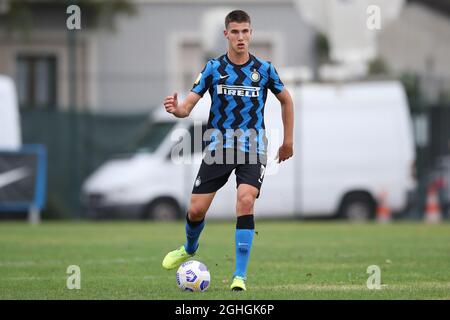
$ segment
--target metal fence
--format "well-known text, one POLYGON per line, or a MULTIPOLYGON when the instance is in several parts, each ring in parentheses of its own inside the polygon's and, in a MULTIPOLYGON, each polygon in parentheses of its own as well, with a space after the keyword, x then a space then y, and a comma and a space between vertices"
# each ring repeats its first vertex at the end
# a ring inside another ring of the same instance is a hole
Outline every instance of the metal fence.
MULTIPOLYGON (((22 110, 21 115, 23 138, 23 143, 37 143, 46 145, 48 156, 48 177, 47 204, 43 214, 43 218, 80 218, 84 216, 80 206, 80 192, 83 181, 97 168, 107 160, 116 155, 135 152, 141 143, 142 138, 152 125, 148 113, 132 114, 97 114, 56 111, 44 111, 22 110)), ((418 136, 416 131, 416 171, 418 186, 414 197, 413 206, 410 211, 412 217, 418 217, 422 214, 425 201, 427 184, 443 157, 450 154, 450 106, 444 105, 436 105, 422 109, 420 114, 413 114, 414 117, 420 116, 426 120, 426 141, 418 142, 418 136)), ((413 126, 417 132, 417 126, 413 126)))

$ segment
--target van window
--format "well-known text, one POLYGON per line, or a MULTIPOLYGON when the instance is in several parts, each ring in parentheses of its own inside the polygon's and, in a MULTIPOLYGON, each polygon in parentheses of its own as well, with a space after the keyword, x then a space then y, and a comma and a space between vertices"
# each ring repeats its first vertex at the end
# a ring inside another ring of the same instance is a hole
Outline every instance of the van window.
POLYGON ((148 126, 141 136, 138 138, 137 147, 140 152, 154 152, 159 146, 164 139, 171 130, 175 124, 175 122, 156 122, 148 126))

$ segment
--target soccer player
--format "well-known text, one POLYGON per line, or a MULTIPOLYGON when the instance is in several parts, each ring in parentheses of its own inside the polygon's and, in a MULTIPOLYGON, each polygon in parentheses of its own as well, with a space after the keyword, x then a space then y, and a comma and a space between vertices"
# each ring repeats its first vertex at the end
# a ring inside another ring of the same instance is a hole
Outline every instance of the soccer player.
POLYGON ((230 289, 234 291, 246 290, 247 268, 254 235, 254 204, 259 195, 267 162, 267 142, 264 123, 264 108, 268 89, 275 94, 281 105, 284 136, 283 143, 279 149, 277 157, 279 163, 293 157, 293 104, 290 94, 284 86, 272 64, 256 57, 249 53, 249 45, 252 34, 250 15, 241 10, 235 10, 226 15, 224 35, 228 42, 228 52, 216 59, 210 59, 195 81, 192 90, 183 101, 178 101, 176 93, 165 98, 164 103, 166 111, 180 118, 187 117, 201 97, 208 91, 212 99, 207 129, 211 131, 209 143, 193 187, 190 203, 186 217, 186 243, 179 248, 168 253, 161 264, 166 269, 174 269, 194 255, 198 248, 198 241, 205 224, 205 216, 218 190, 225 185, 233 170, 235 170, 237 189, 235 245, 236 249, 236 267, 230 289), (233 150, 232 156, 227 155, 233 150))

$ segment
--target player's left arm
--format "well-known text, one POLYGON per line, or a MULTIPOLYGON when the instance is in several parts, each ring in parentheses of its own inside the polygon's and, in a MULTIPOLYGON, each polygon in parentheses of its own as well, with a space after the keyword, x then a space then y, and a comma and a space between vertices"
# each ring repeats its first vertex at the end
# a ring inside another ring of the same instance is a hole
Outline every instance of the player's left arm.
POLYGON ((293 101, 291 96, 289 92, 285 87, 282 91, 275 95, 280 102, 282 110, 282 118, 284 134, 283 143, 279 149, 278 154, 278 163, 287 160, 293 156, 293 144, 294 114, 293 101))

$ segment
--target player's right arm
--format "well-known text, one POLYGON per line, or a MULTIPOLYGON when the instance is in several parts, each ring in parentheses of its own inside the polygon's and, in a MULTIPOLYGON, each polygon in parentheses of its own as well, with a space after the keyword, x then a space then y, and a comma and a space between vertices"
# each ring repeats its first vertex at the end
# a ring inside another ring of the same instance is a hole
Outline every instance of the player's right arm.
POLYGON ((204 68, 195 81, 192 88, 190 92, 184 101, 179 103, 177 97, 177 93, 175 93, 171 96, 167 96, 164 101, 164 105, 167 112, 171 113, 179 118, 183 118, 188 116, 199 100, 206 92, 212 84, 213 64, 211 60, 206 63, 204 68))
POLYGON ((170 113, 179 118, 184 118, 188 116, 199 100, 201 96, 194 92, 190 92, 186 98, 182 102, 178 102, 177 93, 175 93, 171 96, 167 96, 164 100, 164 105, 167 112, 170 113))

